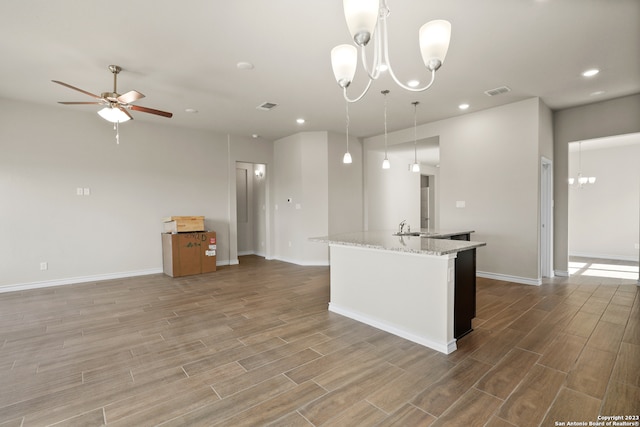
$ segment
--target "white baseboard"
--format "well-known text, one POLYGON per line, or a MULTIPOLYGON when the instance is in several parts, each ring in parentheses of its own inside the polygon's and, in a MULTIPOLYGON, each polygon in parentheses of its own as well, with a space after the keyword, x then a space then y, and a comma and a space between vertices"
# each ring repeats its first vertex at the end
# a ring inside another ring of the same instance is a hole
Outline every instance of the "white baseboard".
POLYGON ((329 311, 336 313, 384 331, 424 346, 448 355, 457 349, 456 340, 446 343, 436 342, 425 337, 414 334, 401 329, 395 326, 363 314, 352 311, 343 307, 340 307, 333 303, 329 303, 329 311))
POLYGON ((310 260, 312 261, 305 260, 301 260, 284 257, 278 256, 274 256, 272 259, 281 261, 302 266, 328 266, 330 265, 328 260, 310 260))
POLYGON ((151 269, 113 273, 87 276, 82 276, 67 278, 44 281, 34 282, 4 286, 0 286, 0 293, 26 290, 67 285, 88 282, 100 281, 124 278, 163 273, 162 268, 154 268, 151 269))
POLYGON ((266 258, 266 255, 263 253, 259 251, 242 251, 237 253, 238 256, 245 256, 252 255, 259 256, 265 258, 266 258))
POLYGON ((479 277, 511 282, 523 284, 528 285, 540 286, 542 283, 542 279, 540 278, 535 279, 516 276, 507 275, 496 273, 477 271, 477 276, 479 277))
POLYGON ((554 270, 554 275, 560 277, 569 277, 569 272, 564 270, 554 270))
POLYGON ((569 252, 569 256, 581 257, 590 258, 604 259, 624 261, 638 262, 639 258, 637 254, 635 255, 616 255, 599 253, 577 252, 569 252))

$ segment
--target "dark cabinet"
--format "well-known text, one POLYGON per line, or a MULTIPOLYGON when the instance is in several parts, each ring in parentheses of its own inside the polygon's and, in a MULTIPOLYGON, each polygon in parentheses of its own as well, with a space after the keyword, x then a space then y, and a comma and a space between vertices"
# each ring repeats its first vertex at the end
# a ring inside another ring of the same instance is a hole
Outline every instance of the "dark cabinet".
POLYGON ((470 241, 470 233, 464 233, 466 234, 461 234, 449 236, 451 240, 455 240, 470 241))
POLYGON ((454 336, 457 340, 472 331, 472 320, 476 315, 476 248, 458 252, 455 261, 454 321, 454 336))

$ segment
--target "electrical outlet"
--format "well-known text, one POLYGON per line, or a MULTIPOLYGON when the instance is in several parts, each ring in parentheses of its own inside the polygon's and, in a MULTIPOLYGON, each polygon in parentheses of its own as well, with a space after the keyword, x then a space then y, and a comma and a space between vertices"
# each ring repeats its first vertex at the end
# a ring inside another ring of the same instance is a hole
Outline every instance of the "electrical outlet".
POLYGON ((83 188, 83 195, 87 196, 91 194, 90 188, 83 188))
POLYGON ((79 187, 77 187, 76 190, 76 195, 81 196, 83 195, 83 188, 79 187))
POLYGON ((41 262, 40 265, 40 270, 48 270, 48 263, 46 262, 41 262))

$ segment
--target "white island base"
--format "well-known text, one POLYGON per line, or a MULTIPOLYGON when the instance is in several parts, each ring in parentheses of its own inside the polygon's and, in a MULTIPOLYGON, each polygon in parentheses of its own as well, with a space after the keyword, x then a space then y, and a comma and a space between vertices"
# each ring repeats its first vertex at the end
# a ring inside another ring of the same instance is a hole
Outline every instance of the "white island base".
POLYGON ((457 348, 454 336, 454 282, 456 253, 437 255, 404 252, 330 243, 330 297, 329 310, 446 354, 453 352, 457 348))

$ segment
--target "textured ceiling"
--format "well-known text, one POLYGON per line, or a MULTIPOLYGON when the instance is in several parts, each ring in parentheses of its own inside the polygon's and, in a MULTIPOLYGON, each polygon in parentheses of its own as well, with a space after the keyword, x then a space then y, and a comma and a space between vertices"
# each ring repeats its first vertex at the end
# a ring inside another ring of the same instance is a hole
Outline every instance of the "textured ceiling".
MULTIPOLYGON (((174 112, 171 120, 133 111, 134 119, 243 135, 257 134, 271 141, 301 131, 325 130, 345 132, 345 102, 332 74, 329 53, 333 46, 350 41, 339 0, 238 0, 230 1, 202 0, 111 0, 107 2, 67 0, 9 0, 0 2, 0 58, 0 97, 38 103, 78 111, 78 120, 98 120, 95 106, 61 106, 56 101, 89 101, 81 94, 50 82, 53 78, 97 94, 112 90, 112 77, 106 66, 116 64, 122 66, 118 87, 120 93, 135 89, 147 95, 138 105, 174 112), (279 104, 272 111, 261 111, 254 108, 264 102, 279 104), (240 70, 235 65, 242 60, 253 63, 253 70, 240 70), (307 119, 304 125, 295 124, 298 117, 307 119), (185 112, 186 108, 198 109, 197 115, 185 112)), ((418 123, 429 122, 537 96, 554 110, 640 92, 640 0, 387 0, 392 13, 389 19, 390 55, 396 74, 404 80, 428 78, 419 53, 416 34, 423 23, 433 19, 448 19, 452 24, 452 38, 448 56, 431 90, 417 94, 402 90, 385 78, 375 82, 363 100, 350 106, 351 134, 362 137, 383 133, 381 89, 390 89, 388 113, 389 131, 413 126, 413 100, 419 100, 418 123), (484 91, 505 85, 512 89, 511 93, 489 98, 484 91), (593 67, 601 69, 600 74, 588 80, 580 72, 593 67), (472 107, 464 113, 456 107, 464 101, 472 107)), ((352 88, 355 92, 366 83, 360 68, 352 88)))

